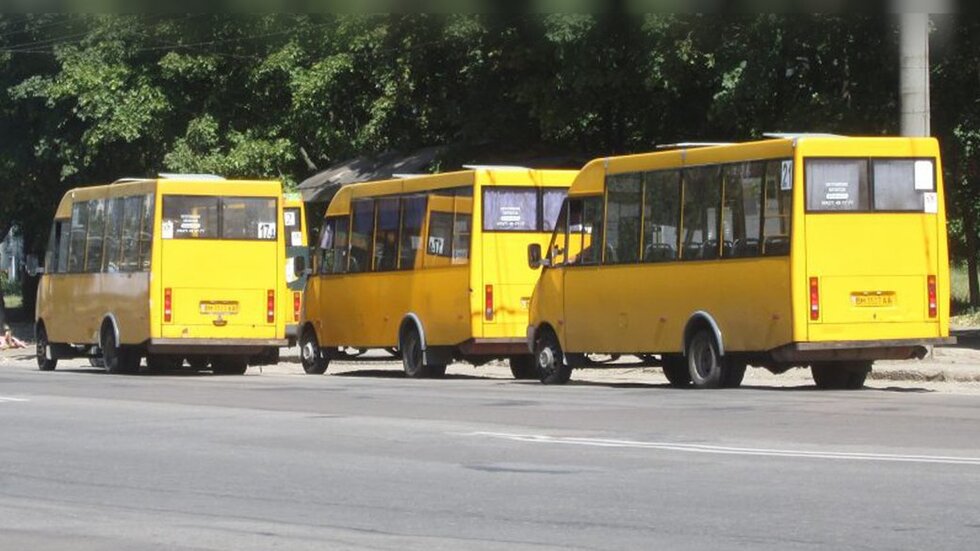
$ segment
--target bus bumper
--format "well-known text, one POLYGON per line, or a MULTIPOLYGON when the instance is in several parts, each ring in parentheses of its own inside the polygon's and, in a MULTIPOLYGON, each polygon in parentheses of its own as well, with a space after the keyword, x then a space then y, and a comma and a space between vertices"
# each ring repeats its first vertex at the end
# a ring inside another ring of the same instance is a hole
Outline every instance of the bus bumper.
POLYGON ((770 351, 772 357, 776 362, 799 363, 818 361, 892 360, 921 359, 928 353, 928 347, 933 346, 951 345, 957 342, 955 337, 945 337, 941 338, 911 339, 854 341, 803 342, 791 343, 770 351))
POLYGON ((286 347, 289 342, 285 339, 174 339, 160 338, 150 340, 147 346, 148 353, 175 354, 230 355, 252 355, 259 354, 270 348, 279 348, 286 347))

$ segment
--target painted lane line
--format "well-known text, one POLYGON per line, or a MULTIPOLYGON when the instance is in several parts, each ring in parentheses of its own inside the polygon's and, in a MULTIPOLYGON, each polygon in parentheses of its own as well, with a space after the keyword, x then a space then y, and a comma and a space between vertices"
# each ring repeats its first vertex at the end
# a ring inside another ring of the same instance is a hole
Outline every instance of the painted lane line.
POLYGON ((980 457, 944 456, 859 452, 816 451, 784 449, 738 447, 664 442, 652 442, 596 438, 572 437, 555 437, 546 435, 485 432, 464 433, 466 436, 496 438, 529 443, 574 445, 596 447, 647 449, 688 453, 814 459, 860 461, 923 463, 980 466, 980 457))
POLYGON ((31 400, 23 398, 8 397, 4 397, 0 396, 0 403, 11 402, 28 402, 31 400))

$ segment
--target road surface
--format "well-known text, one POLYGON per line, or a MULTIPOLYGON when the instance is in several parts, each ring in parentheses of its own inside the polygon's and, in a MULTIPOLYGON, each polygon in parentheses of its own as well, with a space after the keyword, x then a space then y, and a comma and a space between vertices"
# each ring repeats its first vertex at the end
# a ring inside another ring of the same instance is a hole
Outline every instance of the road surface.
POLYGON ((980 395, 937 392, 910 384, 853 392, 818 392, 804 380, 786 387, 750 385, 733 391, 671 390, 658 375, 638 382, 606 382, 580 377, 564 388, 510 380, 503 370, 451 367, 445 380, 405 380, 394 363, 334 363, 326 376, 304 376, 297 365, 286 363, 241 377, 175 373, 159 376, 115 376, 73 361, 50 373, 37 372, 26 355, 0 362, 0 540, 2 549, 151 550, 388 549, 976 549, 980 540, 980 395))

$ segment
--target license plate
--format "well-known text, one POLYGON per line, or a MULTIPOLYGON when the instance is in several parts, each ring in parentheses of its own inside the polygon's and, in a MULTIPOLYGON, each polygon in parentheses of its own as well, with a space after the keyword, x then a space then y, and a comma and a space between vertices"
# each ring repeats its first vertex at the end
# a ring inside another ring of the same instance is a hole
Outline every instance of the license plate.
POLYGON ((850 296, 855 307, 887 307, 895 305, 896 301, 895 293, 891 292, 884 292, 880 293, 854 293, 850 296))
POLYGON ((238 302, 200 302, 200 313, 206 315, 234 315, 238 313, 239 307, 238 302))

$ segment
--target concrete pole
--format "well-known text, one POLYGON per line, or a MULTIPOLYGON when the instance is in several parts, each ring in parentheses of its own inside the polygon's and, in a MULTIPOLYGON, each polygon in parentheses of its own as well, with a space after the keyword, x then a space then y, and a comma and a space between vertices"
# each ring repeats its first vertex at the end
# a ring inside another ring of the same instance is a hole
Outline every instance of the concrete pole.
POLYGON ((929 56, 929 15, 925 13, 900 13, 900 62, 901 130, 902 136, 929 136, 931 132, 930 123, 929 56))

